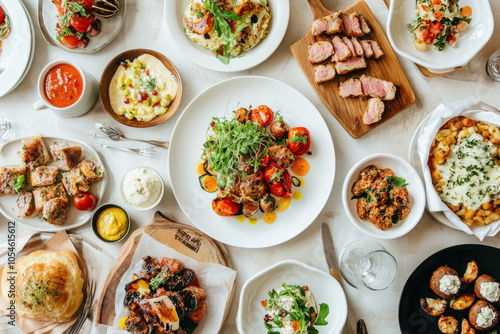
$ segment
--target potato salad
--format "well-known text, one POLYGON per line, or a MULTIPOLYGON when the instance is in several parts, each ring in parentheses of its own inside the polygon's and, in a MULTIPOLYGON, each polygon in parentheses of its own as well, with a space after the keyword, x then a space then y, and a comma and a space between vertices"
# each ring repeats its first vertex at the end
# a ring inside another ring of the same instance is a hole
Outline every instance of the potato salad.
POLYGON ((262 305, 267 312, 264 318, 264 324, 269 333, 296 334, 310 334, 319 333, 313 326, 323 326, 328 324, 326 318, 329 312, 329 308, 327 304, 321 303, 319 310, 314 297, 307 286, 291 285, 284 283, 281 286, 268 292, 269 299, 262 301, 262 305))
POLYGON ((408 24, 408 28, 412 35, 415 47, 420 51, 425 51, 428 45, 434 45, 438 51, 442 51, 447 45, 454 47, 457 42, 457 37, 464 31, 471 21, 472 10, 470 6, 459 7, 459 0, 416 0, 416 4, 417 14, 415 19, 408 24))

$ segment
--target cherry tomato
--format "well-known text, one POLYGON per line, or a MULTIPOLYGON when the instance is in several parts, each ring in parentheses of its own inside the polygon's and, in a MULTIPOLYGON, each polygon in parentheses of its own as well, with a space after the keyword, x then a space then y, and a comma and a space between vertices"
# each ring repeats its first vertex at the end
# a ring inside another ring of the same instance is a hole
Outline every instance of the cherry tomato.
POLYGON ((88 10, 92 9, 92 8, 94 4, 95 0, 79 0, 75 1, 78 2, 82 4, 85 9, 90 9, 88 10))
POLYGON ((292 193, 291 190, 291 177, 288 171, 284 168, 279 167, 278 165, 273 162, 265 169, 264 177, 269 186, 269 189, 272 194, 279 197, 290 197, 292 193))
POLYGON ((58 39, 61 44, 65 46, 70 48, 74 48, 78 47, 78 46, 81 41, 77 36, 70 35, 66 35, 58 39))
POLYGON ((264 127, 270 125, 273 120, 274 116, 274 112, 268 107, 264 105, 261 105, 251 111, 250 120, 255 123, 259 123, 260 125, 264 127))
POLYGON ((5 13, 2 7, 0 7, 0 24, 3 24, 5 19, 5 13))
POLYGON ((95 22, 95 17, 91 14, 87 17, 83 16, 79 14, 76 14, 71 17, 70 22, 71 26, 73 26, 77 31, 82 32, 84 33, 89 31, 90 30, 90 26, 95 22))
POLYGON ((89 193, 78 193, 78 194, 74 196, 74 204, 77 209, 81 211, 88 211, 93 210, 96 205, 97 201, 96 197, 93 194, 89 193))
POLYGON ((260 169, 262 170, 266 169, 269 164, 270 160, 270 155, 267 155, 263 160, 259 166, 260 169))
POLYGON ((240 204, 234 202, 231 198, 227 197, 225 198, 217 198, 212 201, 212 209, 220 216, 233 216, 237 214, 240 210, 240 204))
POLYGON ((294 127, 289 130, 287 143, 286 146, 296 155, 301 155, 305 153, 309 150, 310 146, 310 134, 308 130, 304 127, 294 127))

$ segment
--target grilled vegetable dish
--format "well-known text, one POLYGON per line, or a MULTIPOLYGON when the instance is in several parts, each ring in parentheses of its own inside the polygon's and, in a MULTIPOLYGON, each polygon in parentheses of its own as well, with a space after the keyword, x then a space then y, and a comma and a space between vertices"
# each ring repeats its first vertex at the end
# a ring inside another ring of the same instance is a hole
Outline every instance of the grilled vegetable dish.
POLYGON ((56 27, 57 39, 61 44, 69 48, 86 48, 90 38, 94 37, 100 33, 101 29, 101 21, 94 16, 99 15, 103 17, 109 17, 115 14, 119 8, 118 0, 52 0, 58 12, 58 22, 56 27))
POLYGON ((351 192, 354 196, 350 199, 357 199, 357 210, 358 216, 362 219, 368 219, 379 229, 386 230, 407 217, 410 212, 410 200, 408 191, 406 188, 406 180, 400 177, 395 176, 391 169, 380 169, 373 165, 369 165, 360 172, 359 179, 353 184, 351 192))
POLYGON ((143 260, 141 273, 132 275, 133 280, 125 285, 126 294, 123 303, 124 307, 128 309, 129 315, 124 322, 124 329, 134 334, 145 334, 149 333, 164 334, 192 334, 206 312, 207 306, 205 302, 206 296, 205 292, 200 286, 195 271, 184 267, 182 263, 174 259, 164 257, 158 260, 147 255, 143 260))
POLYGON ((214 117, 207 132, 207 140, 204 144, 202 157, 205 174, 199 177, 203 189, 208 192, 220 191, 212 203, 212 208, 219 216, 231 216, 243 214, 247 217, 252 216, 260 208, 262 212, 273 212, 275 208, 275 197, 290 197, 292 193, 292 184, 299 180, 293 180, 288 170, 295 160, 296 156, 307 153, 311 143, 310 132, 305 127, 296 127, 289 129, 282 116, 273 112, 268 106, 262 105, 252 109, 240 108, 235 111, 235 117, 231 119, 214 117))
POLYGON ((323 326, 328 324, 326 318, 329 312, 329 306, 324 303, 320 304, 319 310, 314 297, 307 286, 291 285, 284 283, 281 286, 268 292, 269 298, 261 303, 267 312, 264 318, 264 324, 269 334, 273 333, 294 334, 310 334, 319 332, 312 326, 323 326))
POLYGON ((187 36, 194 42, 207 49, 213 52, 222 63, 228 64, 231 59, 256 46, 267 34, 270 27, 271 15, 270 8, 266 0, 189 0, 184 15, 186 27, 185 31, 187 36))
POLYGON ((459 0, 416 0, 417 17, 408 25, 408 29, 412 34, 414 46, 420 51, 425 51, 428 45, 434 45, 438 51, 442 51, 447 44, 453 47, 456 45, 458 36, 464 31, 471 21, 472 10, 470 6, 459 7, 459 0))

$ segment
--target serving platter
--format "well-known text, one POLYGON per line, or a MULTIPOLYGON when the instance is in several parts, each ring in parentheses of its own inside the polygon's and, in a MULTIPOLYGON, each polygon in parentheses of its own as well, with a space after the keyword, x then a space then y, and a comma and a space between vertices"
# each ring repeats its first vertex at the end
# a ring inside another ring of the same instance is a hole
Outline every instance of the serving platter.
MULTIPOLYGON (((313 67, 308 60, 308 46, 320 40, 326 40, 330 37, 323 36, 313 37, 309 28, 304 37, 289 47, 302 72, 325 105, 350 135, 354 138, 358 138, 375 128, 410 106, 415 102, 415 95, 388 40, 366 2, 361 0, 346 9, 336 8, 348 14, 353 12, 362 13, 372 28, 372 33, 368 36, 378 42, 385 55, 378 59, 366 59, 367 68, 360 71, 353 72, 347 75, 337 75, 333 80, 323 83, 316 83, 314 79, 313 67), (359 76, 363 74, 392 82, 397 86, 396 98, 392 101, 385 101, 385 110, 381 120, 376 123, 368 125, 363 123, 363 114, 367 107, 366 100, 354 98, 341 98, 337 92, 339 82, 346 80, 354 76, 359 76)), ((330 10, 326 9, 320 0, 308 0, 313 13, 313 20, 332 14, 330 10)))
POLYGON ((9 36, 1 42, 2 46, 2 50, 0 54, 0 82, 3 82, 0 86, 0 97, 4 96, 17 87, 26 75, 31 65, 33 58, 35 41, 33 27, 31 19, 22 2, 16 1, 0 0, 0 5, 11 19, 11 31, 9 36))
MULTIPOLYGON (((92 215, 93 211, 79 211, 71 204, 66 221, 61 225, 53 225, 43 221, 39 215, 31 218, 21 218, 17 217, 18 214, 17 201, 18 196, 6 195, 0 197, 0 212, 8 219, 36 231, 52 232, 74 228, 82 225, 89 221, 92 215)), ((98 154, 92 147, 85 143, 77 140, 65 138, 48 136, 41 135, 48 151, 50 145, 56 142, 65 142, 70 146, 82 146, 82 158, 95 159, 104 169, 104 165, 98 154)), ((0 166, 21 164, 21 159, 17 153, 20 148, 22 140, 32 137, 23 137, 6 142, 0 148, 0 166)), ((97 202, 96 207, 98 207, 103 196, 106 188, 108 177, 105 170, 103 180, 90 186, 90 192, 94 194, 97 198, 97 202)), ((69 198, 71 203, 73 198, 69 198)))
POLYGON ((71 53, 88 54, 94 53, 100 50, 109 44, 121 33, 123 33, 122 28, 126 16, 127 8, 127 4, 126 0, 118 0, 119 6, 118 12, 113 16, 109 18, 104 18, 95 14, 95 17, 101 21, 101 31, 98 36, 91 37, 88 45, 84 48, 79 48, 71 49, 61 44, 56 37, 56 25, 58 21, 56 8, 51 0, 38 0, 38 24, 43 36, 47 43, 60 48, 71 53))
POLYGON ((398 0, 392 0, 387 23, 387 33, 392 46, 398 54, 428 69, 432 72, 439 73, 448 72, 454 68, 466 65, 483 47, 488 42, 492 35, 494 30, 494 23, 492 11, 488 0, 460 0, 459 4, 461 7, 469 5, 472 9, 472 19, 471 23, 467 28, 457 39, 457 43, 456 47, 450 47, 448 44, 443 51, 439 51, 433 46, 428 47, 426 51, 418 51, 413 44, 412 37, 406 26, 416 17, 415 3, 412 1, 398 0))
POLYGON ((335 174, 335 154, 331 135, 322 117, 313 104, 299 92, 282 82, 268 78, 252 76, 243 76, 222 81, 199 94, 185 109, 174 128, 169 149, 168 168, 173 192, 181 208, 192 223, 213 238, 223 243, 239 247, 252 248, 268 247, 282 243, 296 236, 308 227, 321 212, 331 192, 335 174), (276 222, 272 224, 265 224, 260 215, 257 224, 241 223, 234 217, 220 217, 212 210, 211 203, 216 194, 205 192, 200 186, 196 166, 201 158, 203 144, 206 140, 206 133, 212 118, 216 116, 234 117, 232 111, 241 106, 256 106, 264 104, 281 114, 290 127, 305 126, 311 133, 311 155, 302 156, 310 163, 310 172, 304 177, 305 185, 301 187, 302 197, 299 201, 292 201, 288 210, 278 213, 276 222))
MULTIPOLYGON (((440 334, 437 323, 439 317, 433 317, 424 312, 420 305, 420 298, 432 297, 436 295, 430 290, 429 281, 432 274, 438 267, 446 265, 456 270, 461 276, 465 271, 467 263, 474 260, 478 264, 479 275, 483 274, 487 274, 499 280, 500 278, 500 268, 497 260, 500 255, 500 249, 482 245, 465 244, 450 247, 439 251, 425 259, 413 272, 407 280, 402 292, 399 305, 399 325, 402 333, 409 334, 418 334, 422 333, 431 334, 440 334)), ((462 311, 451 310, 453 312, 447 311, 443 315, 452 315, 460 322, 462 318, 468 318, 468 310, 462 311)), ((470 286, 467 291, 472 289, 470 286)))
POLYGON ((164 13, 167 29, 170 36, 170 40, 176 44, 180 52, 192 62, 200 66, 210 70, 222 72, 234 72, 247 70, 260 64, 270 57, 278 47, 283 39, 288 26, 290 11, 290 5, 289 0, 269 0, 272 17, 268 35, 257 45, 243 55, 231 59, 228 65, 226 65, 219 61, 212 52, 196 44, 187 37, 185 33, 184 12, 187 6, 188 0, 180 0, 176 1, 164 0, 164 13))
MULTIPOLYGON (((116 314, 115 305, 115 299, 117 287, 123 275, 127 270, 131 264, 134 253, 140 241, 143 234, 147 234, 152 237, 157 241, 173 249, 178 252, 199 262, 213 262, 231 268, 231 263, 230 258, 224 246, 192 226, 174 222, 157 211, 151 224, 134 231, 127 241, 122 247, 118 256, 118 260, 114 267, 109 274, 103 288, 96 312, 96 323, 112 326, 116 314)), ((231 307, 235 285, 233 284, 232 290, 225 306, 225 310, 221 326, 222 327, 231 307)))
POLYGON ((341 333, 347 318, 348 309, 345 294, 339 282, 334 278, 328 274, 318 269, 297 261, 291 260, 288 260, 279 262, 249 278, 245 283, 242 289, 236 322, 238 329, 241 334, 265 333, 266 329, 264 325, 265 310, 260 303, 269 298, 268 292, 280 286, 284 283, 291 285, 307 286, 312 293, 318 305, 325 302, 329 307, 330 312, 326 319, 329 325, 323 326, 315 326, 319 333, 341 333))

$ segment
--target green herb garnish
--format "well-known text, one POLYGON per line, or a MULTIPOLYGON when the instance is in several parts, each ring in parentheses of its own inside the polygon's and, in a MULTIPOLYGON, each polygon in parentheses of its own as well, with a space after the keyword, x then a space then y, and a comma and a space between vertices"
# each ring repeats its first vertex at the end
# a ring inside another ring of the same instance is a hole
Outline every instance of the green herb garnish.
POLYGON ((43 298, 46 296, 50 297, 50 301, 52 301, 52 298, 59 296, 59 293, 55 290, 48 287, 51 281, 50 280, 42 281, 44 280, 37 281, 34 272, 32 274, 32 279, 28 279, 26 276, 22 275, 25 280, 25 284, 24 289, 20 292, 24 298, 23 303, 25 306, 30 300, 34 308, 40 305, 44 302, 43 298))
POLYGON ((137 87, 142 90, 144 90, 152 92, 156 89, 156 78, 151 76, 144 80, 143 78, 139 78, 137 87))
POLYGON ((24 187, 24 183, 25 177, 24 175, 20 175, 15 179, 13 184, 14 184, 15 191, 18 193, 20 193, 24 187))
POLYGON ((151 279, 149 284, 151 289, 154 290, 156 290, 163 282, 165 278, 164 279, 164 274, 168 272, 168 267, 167 267, 164 269, 158 274, 153 278, 151 279))

